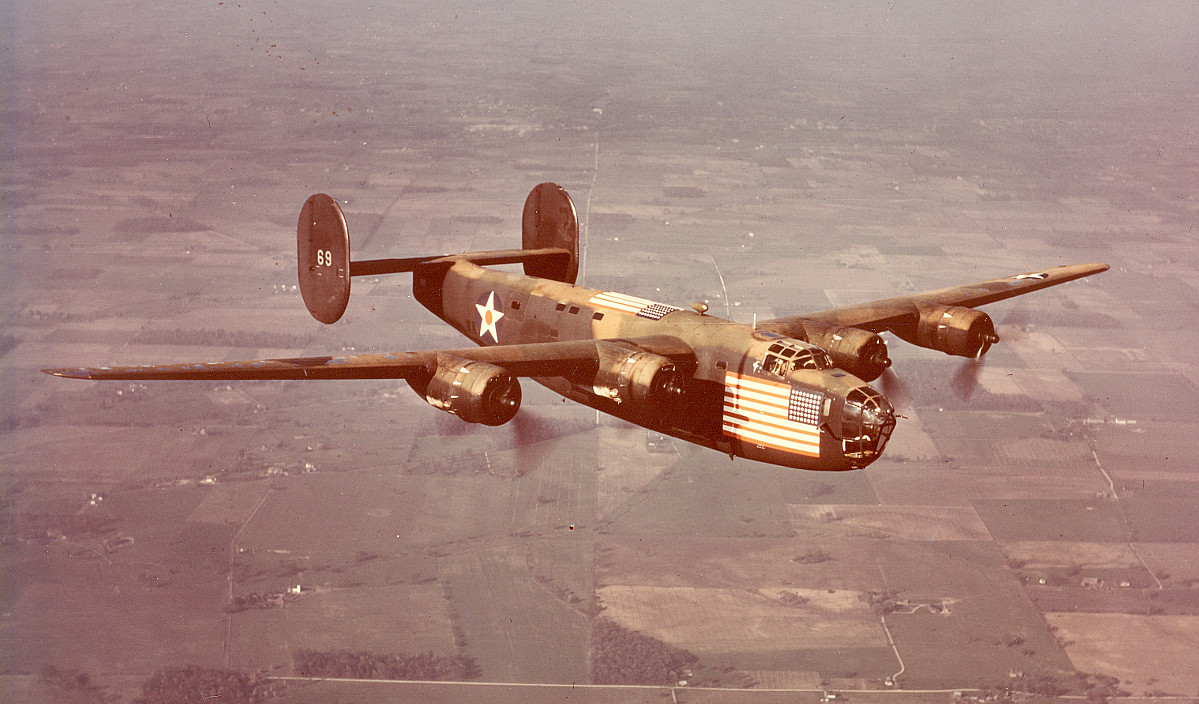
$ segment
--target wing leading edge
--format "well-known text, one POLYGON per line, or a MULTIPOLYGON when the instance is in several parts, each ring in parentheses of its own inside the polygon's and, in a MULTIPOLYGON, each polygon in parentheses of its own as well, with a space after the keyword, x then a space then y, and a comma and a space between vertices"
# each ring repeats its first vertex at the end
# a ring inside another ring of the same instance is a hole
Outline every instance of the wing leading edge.
POLYGON ((758 323, 758 328, 790 335, 803 328, 803 321, 813 321, 877 332, 902 328, 914 324, 920 317, 919 305, 945 305, 972 308, 1028 293, 1106 271, 1110 267, 1102 263, 1082 264, 1060 266, 981 282, 870 302, 798 316, 777 319, 758 323))
POLYGON ((385 379, 413 379, 426 375, 436 368, 439 359, 462 359, 489 363, 503 368, 515 376, 534 377, 565 376, 597 363, 603 346, 652 352, 680 361, 694 358, 694 351, 679 339, 664 336, 623 339, 568 341, 445 350, 197 363, 45 369, 45 373, 66 378, 97 380, 204 380, 215 381, 248 380, 385 379))

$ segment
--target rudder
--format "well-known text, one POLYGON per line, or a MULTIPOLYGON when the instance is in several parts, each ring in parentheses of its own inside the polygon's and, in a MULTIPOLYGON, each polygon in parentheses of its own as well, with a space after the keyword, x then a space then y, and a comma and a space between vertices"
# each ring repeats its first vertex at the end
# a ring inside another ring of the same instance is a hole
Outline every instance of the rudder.
POLYGON ((297 228, 297 259, 299 284, 304 302, 312 315, 321 322, 330 324, 339 320, 346 308, 350 293, 350 258, 348 230, 344 216, 337 202, 328 195, 316 194, 307 199, 301 211, 297 228))
POLYGON ((574 284, 577 280, 579 265, 578 222, 576 209, 568 193, 557 184, 546 182, 534 187, 525 202, 522 219, 522 247, 526 250, 549 248, 559 248, 570 252, 570 260, 554 259, 538 259, 526 261, 522 264, 526 275, 574 284))

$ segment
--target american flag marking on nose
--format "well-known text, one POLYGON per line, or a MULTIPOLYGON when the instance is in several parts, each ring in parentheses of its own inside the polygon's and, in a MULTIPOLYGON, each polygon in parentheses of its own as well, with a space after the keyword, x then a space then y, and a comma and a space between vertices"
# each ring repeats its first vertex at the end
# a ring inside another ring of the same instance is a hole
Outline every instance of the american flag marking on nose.
POLYGON ((782 451, 816 457, 820 456, 819 422, 824 395, 818 392, 801 389, 788 384, 726 372, 723 414, 723 431, 725 435, 782 451))

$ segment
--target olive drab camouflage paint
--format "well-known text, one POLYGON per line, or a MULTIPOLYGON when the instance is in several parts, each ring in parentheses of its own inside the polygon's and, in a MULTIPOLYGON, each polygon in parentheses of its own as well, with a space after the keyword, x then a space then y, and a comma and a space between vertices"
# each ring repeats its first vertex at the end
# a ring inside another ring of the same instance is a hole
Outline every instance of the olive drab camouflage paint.
POLYGON ((304 302, 315 318, 331 325, 347 309, 351 276, 412 272, 414 297, 477 346, 463 349, 188 364, 52 369, 47 373, 69 378, 238 380, 247 379, 405 379, 430 405, 473 424, 502 425, 518 412, 522 396, 519 377, 530 378, 570 399, 616 417, 730 455, 798 469, 848 470, 866 467, 883 453, 897 420, 888 398, 867 384, 887 372, 891 364, 881 332, 888 331, 910 343, 964 358, 980 359, 999 338, 989 316, 975 307, 1105 271, 1104 263, 1063 266, 988 281, 747 325, 707 315, 705 305, 686 309, 632 295, 578 286, 578 220, 570 195, 556 184, 541 183, 530 192, 522 214, 522 249, 351 262, 348 228, 337 201, 324 194, 313 195, 303 206, 297 229, 297 269, 304 302), (524 274, 489 269, 493 265, 522 263, 524 274))

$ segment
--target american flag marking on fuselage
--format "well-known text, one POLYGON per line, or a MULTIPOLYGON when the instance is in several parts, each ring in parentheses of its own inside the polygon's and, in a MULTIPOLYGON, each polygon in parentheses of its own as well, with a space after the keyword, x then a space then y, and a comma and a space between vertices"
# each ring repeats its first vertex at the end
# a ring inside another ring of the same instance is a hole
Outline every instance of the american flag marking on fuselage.
POLYGON ((659 320, 667 314, 681 309, 675 307, 636 297, 612 292, 600 292, 588 300, 589 304, 616 310, 625 313, 654 320, 659 320))
POLYGON ((820 439, 819 426, 823 394, 794 387, 789 384, 726 372, 723 414, 723 434, 749 442, 787 452, 816 457, 820 457, 820 439))

